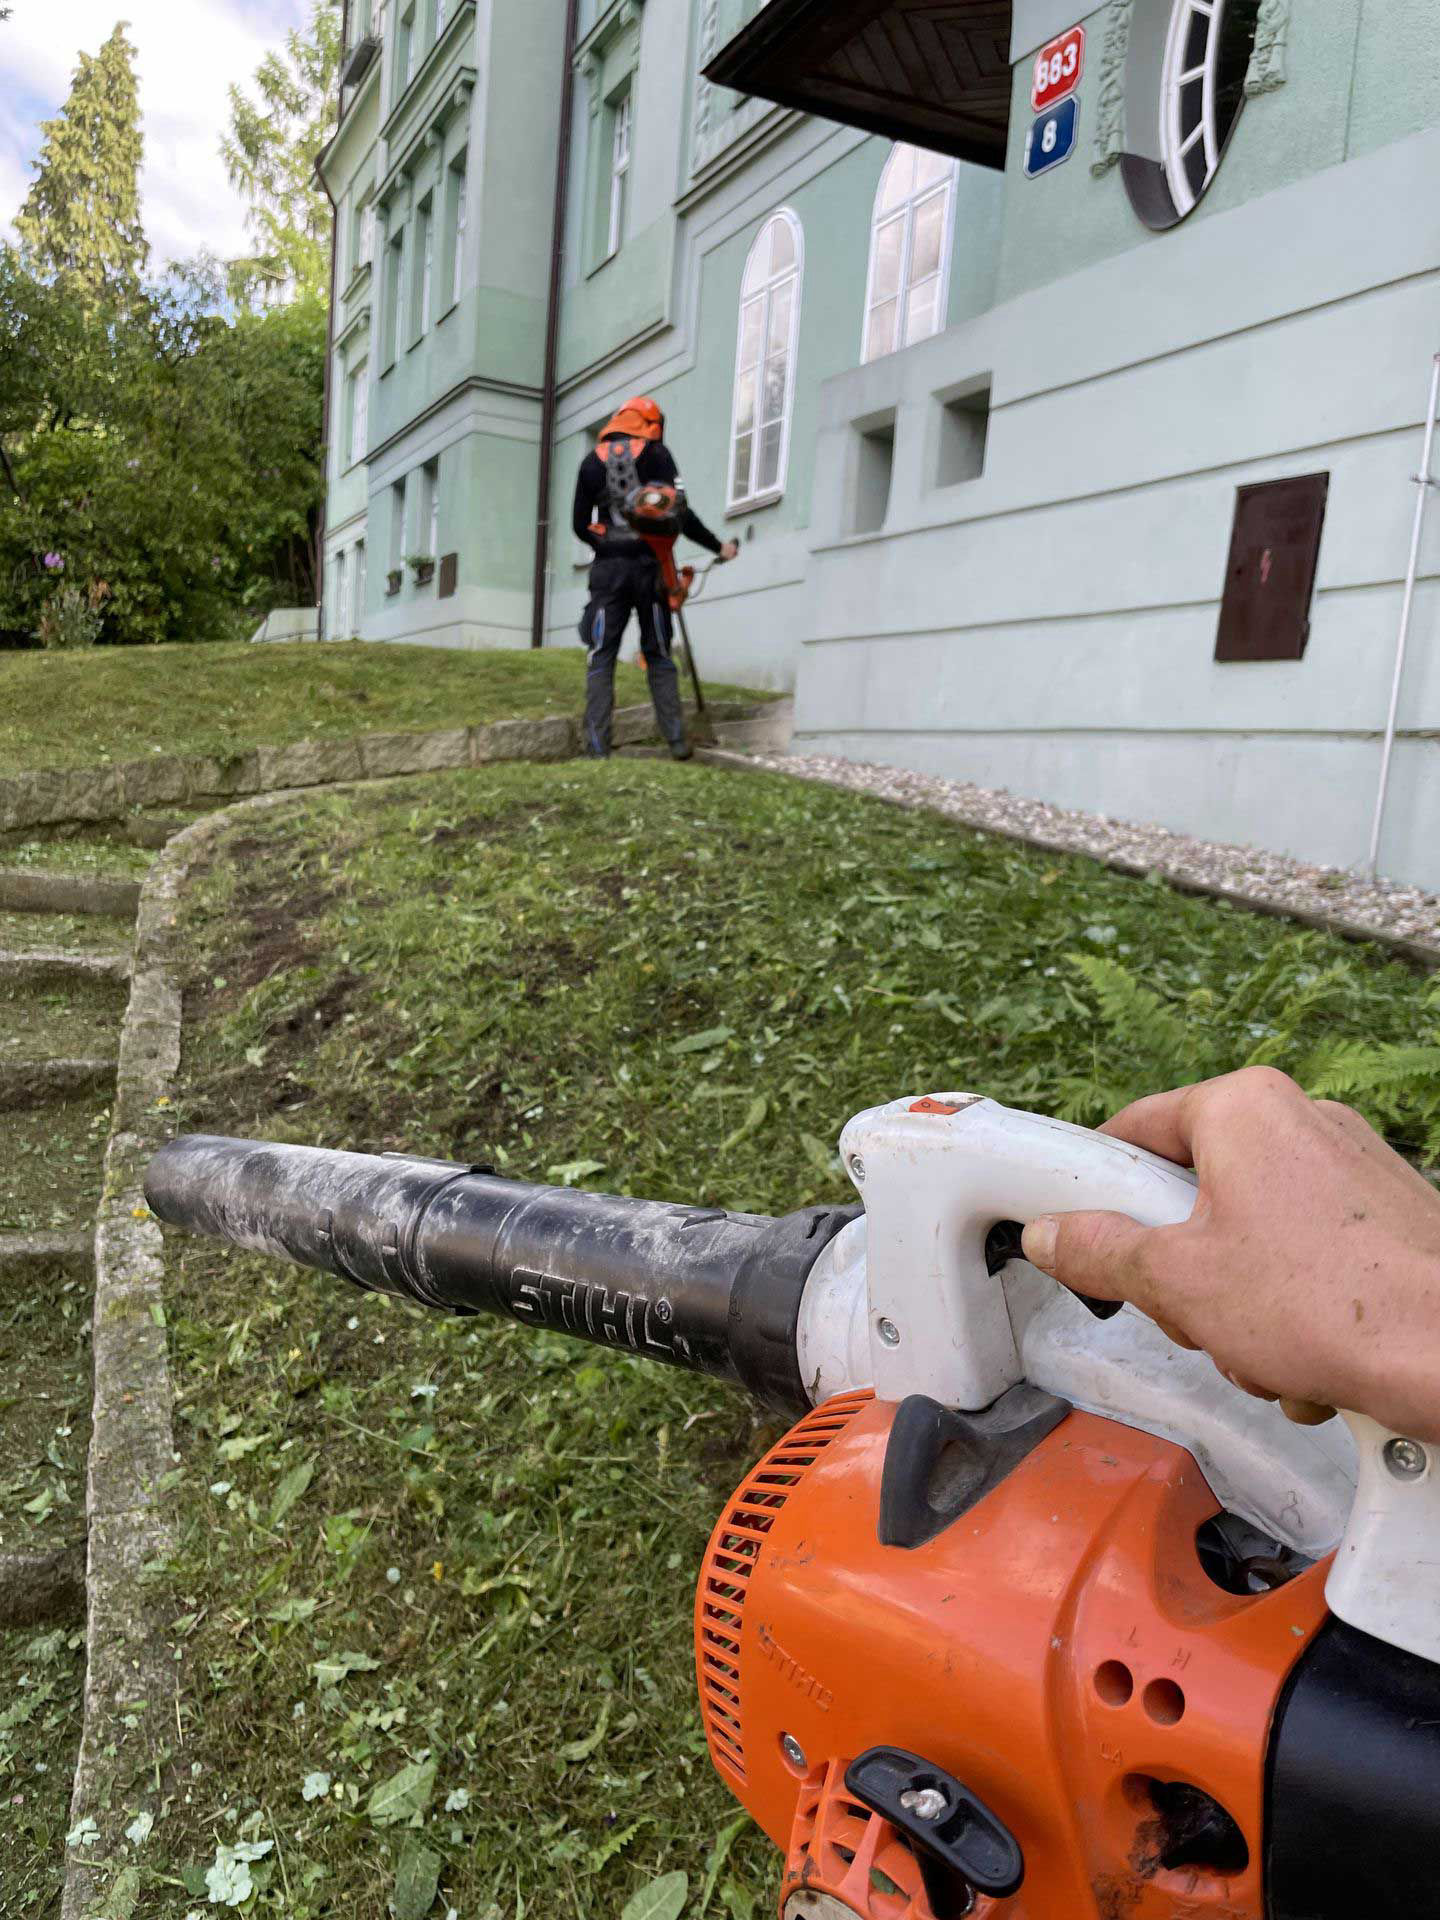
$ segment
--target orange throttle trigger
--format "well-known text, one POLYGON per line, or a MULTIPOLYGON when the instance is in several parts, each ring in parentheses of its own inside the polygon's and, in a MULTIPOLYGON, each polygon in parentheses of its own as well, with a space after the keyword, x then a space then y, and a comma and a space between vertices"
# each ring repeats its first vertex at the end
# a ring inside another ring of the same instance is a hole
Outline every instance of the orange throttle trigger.
MULTIPOLYGON (((1023 1225, 1010 1219, 994 1223, 985 1241, 985 1260, 988 1274, 993 1278, 1012 1260, 1024 1258, 1022 1241, 1023 1225)), ((1109 1320, 1119 1313, 1124 1302, 1104 1300, 1068 1289, 1099 1320, 1109 1320)))

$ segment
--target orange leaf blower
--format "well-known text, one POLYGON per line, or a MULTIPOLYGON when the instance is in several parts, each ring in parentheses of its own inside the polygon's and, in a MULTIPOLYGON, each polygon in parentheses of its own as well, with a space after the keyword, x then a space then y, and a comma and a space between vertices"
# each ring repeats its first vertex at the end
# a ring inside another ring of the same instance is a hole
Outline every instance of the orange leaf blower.
POLYGON ((730 1380, 796 1420, 723 1507, 700 1572, 693 1626, 701 1713, 715 1767, 782 1853, 778 1913, 795 1920, 1433 1920, 1440 1910, 1440 1465, 1423 1445, 1351 1415, 1305 1430, 1231 1386, 1203 1355, 1178 1350, 1140 1313, 1085 1303, 1022 1261, 1015 1222, 1067 1207, 1108 1207, 1155 1226, 1183 1221, 1195 1200, 1192 1176, 1123 1143, 966 1094, 896 1100, 852 1119, 839 1144, 860 1204, 768 1219, 515 1183, 463 1165, 201 1138, 173 1142, 152 1163, 146 1191, 159 1218, 457 1314, 489 1313, 730 1380))

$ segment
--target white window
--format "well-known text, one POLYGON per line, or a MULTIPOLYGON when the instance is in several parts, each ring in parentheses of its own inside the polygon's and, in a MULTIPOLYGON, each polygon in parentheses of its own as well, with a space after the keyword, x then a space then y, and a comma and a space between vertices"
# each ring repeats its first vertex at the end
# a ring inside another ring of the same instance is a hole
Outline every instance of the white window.
POLYGON ((787 468, 803 263, 803 230, 796 216, 784 209, 767 219, 750 251, 743 276, 736 361, 729 502, 732 507, 771 497, 783 490, 787 468))
POLYGON ((335 555, 334 600, 329 627, 331 639, 345 638, 349 631, 349 578, 346 553, 342 550, 335 555))
POLYGON ((1191 210, 1213 178, 1244 98, 1244 82, 1255 43, 1258 0, 1176 0, 1170 20, 1162 82, 1161 131, 1162 163, 1177 219, 1191 210))
POLYGON ((427 463, 423 470, 422 513, 425 544, 421 550, 433 560, 438 558, 440 501, 439 460, 427 463))
POLYGON ((400 569, 406 556, 405 552, 407 511, 407 481, 402 479, 391 486, 390 545, 390 568, 393 573, 400 569))
POLYGON ((448 16, 448 0, 437 0, 435 32, 437 39, 443 30, 448 16))
POLYGON ((362 540, 355 546, 355 570, 353 619, 351 631, 357 635, 360 631, 366 614, 367 570, 367 557, 366 542, 362 540))
POLYGON ((465 263, 464 259, 468 212, 468 180, 466 159, 462 159, 451 171, 454 183, 455 209, 453 244, 451 299, 453 304, 459 301, 463 290, 465 263))
POLYGON ((350 417, 349 462, 353 464, 365 458, 368 442, 368 363, 362 363, 350 377, 350 417))
POLYGON ((373 261, 376 226, 376 215, 373 201, 366 201, 360 212, 355 267, 357 271, 373 261))
POLYGON ((632 142, 633 118, 631 97, 628 91, 615 102, 612 111, 612 151, 606 257, 611 257, 619 251, 624 242, 632 142))
POLYGON ((403 338, 405 269, 404 252, 404 227, 388 239, 387 250, 384 321, 384 366, 389 367, 394 361, 403 338))
POLYGON ((894 148, 881 177, 874 211, 862 359, 867 362, 932 336, 944 326, 947 306, 955 162, 948 158, 901 143, 894 148))
POLYGON ((396 77, 396 97, 408 87, 414 72, 418 36, 416 30, 416 8, 413 3, 401 17, 397 50, 396 77))
POLYGON ((434 226, 432 202, 427 200, 421 208, 421 256, 417 335, 422 336, 429 330, 432 314, 434 255, 434 226))

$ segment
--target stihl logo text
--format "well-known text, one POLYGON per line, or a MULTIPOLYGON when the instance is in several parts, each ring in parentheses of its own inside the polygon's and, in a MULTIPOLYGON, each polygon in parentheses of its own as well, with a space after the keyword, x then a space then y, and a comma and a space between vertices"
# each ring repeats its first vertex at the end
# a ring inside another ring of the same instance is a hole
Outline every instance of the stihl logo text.
POLYGON ((600 1284, 517 1270, 512 1280, 508 1305, 515 1318, 528 1324, 555 1328, 600 1343, 620 1346, 649 1357, 665 1356, 687 1361, 691 1350, 685 1338, 670 1331, 674 1311, 668 1300, 651 1301, 637 1298, 626 1290, 612 1290, 600 1284))
POLYGON ((803 1667, 780 1646, 767 1627, 761 1625, 758 1630, 758 1640, 762 1652, 780 1672, 781 1676, 793 1685, 822 1711, 829 1711, 833 1703, 833 1692, 803 1667))

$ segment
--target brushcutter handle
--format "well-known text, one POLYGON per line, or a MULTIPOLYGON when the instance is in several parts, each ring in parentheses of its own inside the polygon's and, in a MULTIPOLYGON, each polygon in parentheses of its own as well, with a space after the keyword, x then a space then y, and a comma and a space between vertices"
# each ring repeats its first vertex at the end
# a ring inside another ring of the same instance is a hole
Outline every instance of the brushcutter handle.
POLYGON ((744 1385, 766 1403, 797 1413, 809 1407, 797 1369, 795 1323, 806 1278, 817 1254, 856 1210, 814 1209, 776 1219, 510 1181, 468 1165, 400 1156, 377 1157, 288 1145, 191 1135, 164 1146, 147 1170, 146 1195, 161 1221, 250 1251, 289 1260, 439 1311, 494 1314, 744 1385))

